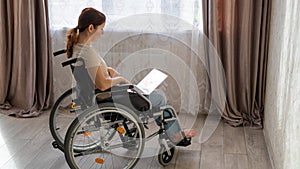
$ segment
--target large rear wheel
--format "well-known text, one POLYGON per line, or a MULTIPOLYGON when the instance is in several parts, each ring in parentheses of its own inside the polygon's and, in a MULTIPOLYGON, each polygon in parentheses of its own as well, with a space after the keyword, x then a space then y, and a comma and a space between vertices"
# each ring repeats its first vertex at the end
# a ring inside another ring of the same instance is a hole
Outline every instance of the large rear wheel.
POLYGON ((72 169, 93 168, 104 168, 108 169, 133 168, 138 161, 142 153, 144 146, 144 138, 145 136, 144 127, 137 115, 126 107, 121 105, 109 103, 104 103, 100 105, 91 107, 86 110, 76 119, 72 123, 67 132, 64 144, 65 146, 65 155, 67 162, 72 169))
POLYGON ((75 97, 75 90, 71 88, 65 92, 60 96, 52 107, 49 119, 49 126, 51 134, 55 141, 58 146, 59 147, 63 147, 64 139, 68 128, 74 119, 76 118, 75 107, 73 100, 75 97))

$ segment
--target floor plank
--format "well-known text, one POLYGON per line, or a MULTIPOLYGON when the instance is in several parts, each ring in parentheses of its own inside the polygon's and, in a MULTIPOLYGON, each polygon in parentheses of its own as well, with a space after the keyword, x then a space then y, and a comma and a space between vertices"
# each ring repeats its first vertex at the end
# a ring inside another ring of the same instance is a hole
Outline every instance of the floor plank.
POLYGON ((194 150, 196 151, 191 150, 187 150, 183 148, 177 148, 179 149, 177 154, 178 154, 176 161, 176 164, 175 169, 199 169, 200 167, 200 153, 201 155, 200 151, 194 150))
POLYGON ((223 150, 223 146, 221 145, 203 145, 202 148, 201 155, 200 168, 203 169, 224 169, 224 163, 223 150))
POLYGON ((0 168, 3 169, 12 169, 16 168, 19 169, 23 167, 21 166, 23 165, 19 164, 18 158, 16 157, 21 151, 21 149, 31 140, 21 140, 7 139, 4 145, 3 144, 0 148, 1 159, 0 157, 0 168), (9 161, 13 161, 13 162, 9 167, 5 167, 9 161))
POLYGON ((48 120, 48 115, 47 117, 45 113, 44 115, 37 117, 38 118, 28 120, 21 129, 21 130, 14 135, 13 138, 22 139, 31 139, 35 137, 35 136, 41 132, 47 132, 49 131, 48 127, 48 123, 46 123, 48 120), (45 131, 42 131, 43 130, 45 131))
POLYGON ((246 143, 248 156, 249 162, 249 168, 252 169, 270 169, 272 168, 271 165, 267 151, 265 140, 263 135, 263 131, 260 129, 252 129, 248 127, 246 127, 245 129, 244 127, 245 133, 246 143))
POLYGON ((58 158, 49 166, 49 169, 69 169, 69 167, 65 159, 64 154, 60 152, 57 150, 55 151, 58 152, 56 156, 54 156, 58 158))
POLYGON ((5 138, 6 144, 14 146, 13 142, 9 141, 12 139, 21 142, 25 142, 18 152, 12 156, 14 158, 9 159, 5 164, 1 165, 0 164, 1 168, 16 169, 20 168, 24 168, 26 165, 30 165, 33 159, 37 156, 39 152, 44 153, 45 152, 41 152, 41 147, 45 144, 49 146, 52 139, 49 131, 48 124, 48 116, 45 111, 45 113, 38 117, 25 119, 23 118, 18 118, 7 116, 5 120, 9 123, 1 123, 1 133, 5 138))
MULTIPOLYGON (((48 132, 45 127, 43 130, 34 137, 31 139, 22 147, 20 149, 5 165, 2 166, 5 168, 13 168, 10 166, 13 166, 17 161, 18 166, 27 166, 32 164, 34 158, 36 158, 39 154, 43 154, 47 155, 48 154, 40 150, 42 150, 42 146, 45 145, 45 144, 50 146, 51 144, 51 137, 49 136, 49 132, 48 132)), ((23 140, 21 139, 17 139, 21 141, 23 140)))
POLYGON ((245 142, 244 130, 243 127, 237 127, 235 128, 228 125, 224 125, 224 153, 229 154, 227 153, 232 154, 236 153, 239 154, 247 154, 245 142))
POLYGON ((225 154, 224 157, 225 169, 250 169, 248 163, 247 155, 239 154, 225 154))
POLYGON ((163 167, 161 166, 160 166, 156 158, 158 157, 154 156, 153 157, 149 157, 141 158, 137 164, 134 168, 134 169, 138 169, 142 168, 149 169, 156 168, 158 169, 163 167))
MULTIPOLYGON (((48 168, 54 164, 58 158, 63 158, 64 160, 64 156, 63 153, 58 150, 59 149, 54 149, 50 143, 48 142, 46 142, 41 148, 40 146, 40 151, 36 153, 35 159, 34 157, 26 167, 26 169, 39 169, 43 168, 44 169, 48 168)), ((57 169, 59 169, 58 167, 57 169)))
POLYGON ((224 129, 223 124, 221 121, 218 125, 218 127, 216 129, 206 142, 202 143, 205 145, 218 145, 223 146, 224 144, 224 129))

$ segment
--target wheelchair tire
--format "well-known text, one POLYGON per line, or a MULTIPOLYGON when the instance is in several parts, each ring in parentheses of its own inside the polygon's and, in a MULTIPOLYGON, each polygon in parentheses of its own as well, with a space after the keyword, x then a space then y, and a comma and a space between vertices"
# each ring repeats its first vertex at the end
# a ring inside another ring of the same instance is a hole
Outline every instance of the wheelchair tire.
POLYGON ((72 121, 76 118, 76 114, 71 112, 71 108, 70 106, 72 103, 72 99, 74 96, 75 92, 73 88, 66 90, 61 96, 60 96, 52 107, 49 119, 49 126, 51 134, 55 141, 58 147, 59 148, 63 148, 63 145, 66 132, 68 128, 72 121))
POLYGON ((174 146, 170 146, 170 155, 169 155, 165 146, 161 145, 161 147, 159 151, 158 158, 158 162, 163 166, 168 166, 172 160, 174 156, 175 152, 175 148, 174 146))
POLYGON ((117 168, 115 169, 124 168, 133 168, 138 161, 144 148, 145 140, 145 134, 144 127, 141 121, 135 113, 126 107, 122 105, 110 103, 102 103, 88 108, 73 121, 68 130, 65 138, 64 147, 66 160, 70 168, 74 169, 87 168, 117 168))

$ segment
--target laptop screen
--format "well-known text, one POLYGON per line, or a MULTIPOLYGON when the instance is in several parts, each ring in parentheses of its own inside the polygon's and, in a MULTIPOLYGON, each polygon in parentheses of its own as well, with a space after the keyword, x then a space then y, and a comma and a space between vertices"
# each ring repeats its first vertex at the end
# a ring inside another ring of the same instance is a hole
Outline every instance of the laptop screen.
POLYGON ((148 95, 152 93, 167 77, 168 75, 156 69, 152 69, 136 86, 144 93, 142 94, 148 95))

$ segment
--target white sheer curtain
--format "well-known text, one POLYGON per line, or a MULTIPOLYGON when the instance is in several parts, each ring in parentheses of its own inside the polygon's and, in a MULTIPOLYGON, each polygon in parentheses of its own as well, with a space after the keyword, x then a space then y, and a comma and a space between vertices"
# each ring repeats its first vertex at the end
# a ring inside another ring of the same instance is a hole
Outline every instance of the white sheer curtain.
POLYGON ((138 14, 153 13, 166 14, 178 17, 181 19, 186 21, 191 24, 199 24, 198 28, 202 29, 202 10, 201 3, 199 3, 199 0, 138 0, 113 0, 115 1, 107 0, 81 0, 75 2, 71 0, 49 0, 50 23, 52 28, 56 28, 60 29, 66 27, 72 27, 77 24, 77 18, 84 7, 92 6, 105 13, 108 17, 108 24, 116 21, 122 18, 138 14))
MULTIPOLYGON (((93 44, 109 66, 117 68, 123 75, 134 83, 138 82, 152 68, 157 68, 163 71, 169 75, 167 79, 158 89, 165 93, 169 102, 179 112, 187 112, 181 114, 188 114, 188 117, 181 121, 186 128, 191 127, 198 113, 208 113, 210 106, 210 98, 206 96, 210 88, 209 76, 206 69, 207 69, 205 57, 204 43, 205 37, 202 36, 202 10, 201 1, 197 0, 104 0, 83 0, 74 2, 70 0, 49 0, 49 5, 53 52, 54 51, 65 47, 65 35, 67 30, 76 26, 78 17, 82 9, 89 6, 95 7, 106 14, 107 18, 107 22, 104 35, 99 42, 93 44)), ((65 90, 71 87, 71 74, 67 68, 62 68, 59 63, 66 59, 64 57, 54 58, 54 86, 56 93, 56 98, 65 90)))

